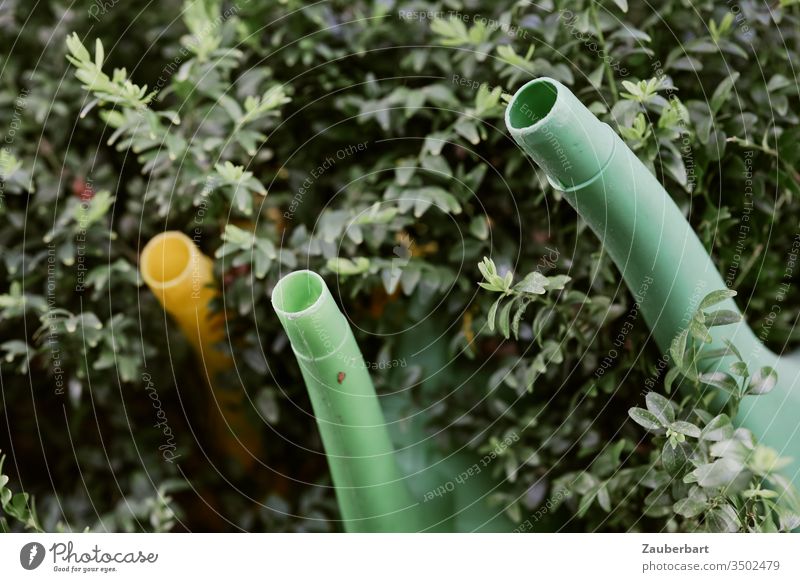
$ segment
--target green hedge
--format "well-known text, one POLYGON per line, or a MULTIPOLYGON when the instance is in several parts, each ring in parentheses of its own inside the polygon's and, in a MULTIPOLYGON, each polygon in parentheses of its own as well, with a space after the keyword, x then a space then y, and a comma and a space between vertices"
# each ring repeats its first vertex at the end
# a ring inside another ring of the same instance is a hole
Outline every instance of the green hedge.
POLYGON ((772 499, 781 489, 771 451, 740 466, 739 476, 704 488, 683 478, 711 455, 710 444, 688 435, 647 434, 627 416, 629 407, 666 408, 703 429, 712 421, 693 391, 666 394, 664 378, 671 366, 651 342, 631 296, 597 241, 512 142, 503 126, 504 96, 533 76, 549 75, 570 86, 602 119, 610 122, 666 185, 718 262, 728 286, 737 290, 753 326, 771 320, 767 343, 777 350, 797 343, 796 302, 769 318, 785 275, 786 261, 798 248, 798 88, 792 72, 800 42, 797 3, 664 0, 654 9, 638 2, 345 1, 163 1, 144 9, 134 2, 11 2, 0 5, 0 177, 0 249, 0 368, 2 379, 0 446, 7 458, 0 484, 5 528, 120 530, 337 530, 337 514, 319 438, 294 359, 268 300, 279 276, 302 266, 320 271, 337 293, 358 334, 380 393, 409 388, 443 448, 463 443, 483 454, 499 451, 490 469, 504 481, 491 500, 525 529, 549 513, 563 529, 621 531, 786 530, 799 524, 790 503, 772 499), (246 390, 265 441, 264 467, 243 474, 209 438, 206 392, 195 357, 137 275, 138 254, 151 236, 170 228, 188 233, 215 262, 235 368, 223 382, 246 390), (164 461, 162 419, 167 419, 181 463, 164 461), (525 291, 510 293, 506 273, 525 291), (695 464, 676 463, 678 453, 695 464))

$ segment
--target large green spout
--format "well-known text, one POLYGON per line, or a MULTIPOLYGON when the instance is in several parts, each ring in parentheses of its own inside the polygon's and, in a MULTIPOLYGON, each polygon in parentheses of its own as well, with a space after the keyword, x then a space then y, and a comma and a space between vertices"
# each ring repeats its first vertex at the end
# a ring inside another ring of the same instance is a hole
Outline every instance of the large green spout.
MULTIPOLYGON (((686 329, 701 300, 709 292, 726 287, 714 263, 680 210, 658 181, 612 129, 600 121, 562 84, 549 78, 540 78, 529 82, 516 92, 506 112, 506 125, 515 140, 545 172, 552 185, 559 190, 596 234, 619 269, 629 289, 641 299, 640 308, 660 348, 666 353, 673 339, 686 329)), ((778 384, 770 394, 744 397, 737 420, 760 436, 764 443, 794 460, 787 473, 795 483, 800 481, 800 361, 797 356, 778 356, 767 349, 743 319, 739 324, 712 328, 713 341, 706 350, 724 348, 726 338, 739 349, 751 372, 768 365, 778 371, 778 384)), ((728 371, 729 356, 710 360, 708 371, 728 371)), ((740 313, 733 300, 729 299, 721 307, 740 313)))

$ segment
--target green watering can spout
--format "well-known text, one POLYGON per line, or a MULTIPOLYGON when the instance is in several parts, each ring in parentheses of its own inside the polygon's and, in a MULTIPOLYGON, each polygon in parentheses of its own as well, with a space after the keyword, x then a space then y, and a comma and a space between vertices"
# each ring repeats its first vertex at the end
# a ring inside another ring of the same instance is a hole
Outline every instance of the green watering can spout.
MULTIPOLYGON (((552 185, 559 190, 598 237, 620 271, 661 350, 667 354, 673 339, 686 329, 705 294, 727 288, 711 258, 684 215, 656 178, 610 127, 599 120, 560 82, 547 78, 538 78, 527 83, 516 92, 507 109, 505 119, 509 132, 521 148, 543 169, 552 185)), ((778 381, 771 393, 744 397, 739 410, 738 422, 754 431, 766 444, 793 460, 785 471, 796 485, 800 481, 800 357, 796 355, 779 357, 763 345, 770 326, 761 324, 757 334, 743 319, 739 323, 711 328, 713 341, 703 348, 707 355, 726 346, 725 339, 736 346, 752 373, 765 366, 777 370, 778 381)), ((704 372, 728 371, 732 358, 728 356, 706 358, 704 372)), ((734 301, 729 298, 718 307, 741 314, 734 301)))
POLYGON ((418 509, 399 470, 384 416, 365 364, 346 319, 337 306, 323 279, 316 273, 302 269, 280 279, 272 295, 272 304, 288 336, 307 386, 329 464, 346 531, 419 531, 423 528, 418 509))
MULTIPOLYGON (((404 418, 402 411, 413 407, 409 400, 382 407, 351 329, 321 276, 313 271, 302 270, 288 274, 279 281, 272 294, 273 307, 289 338, 309 394, 328 462, 345 530, 349 532, 509 531, 514 527, 503 515, 503 507, 489 507, 487 499, 495 485, 480 468, 480 461, 461 453, 443 456, 417 419, 404 418), (394 411, 395 418, 386 419, 383 408, 394 411)), ((408 398, 404 390, 400 398, 408 398)))

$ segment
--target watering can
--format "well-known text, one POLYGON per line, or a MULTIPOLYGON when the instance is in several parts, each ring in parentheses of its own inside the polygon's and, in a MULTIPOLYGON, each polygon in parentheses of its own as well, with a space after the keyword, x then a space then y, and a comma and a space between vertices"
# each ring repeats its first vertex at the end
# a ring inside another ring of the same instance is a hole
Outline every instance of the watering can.
MULTIPOLYGON (((405 422, 380 403, 349 326, 318 273, 297 270, 280 280, 272 295, 272 304, 289 338, 308 389, 328 459, 346 531, 511 531, 512 526, 498 509, 490 507, 485 499, 497 485, 483 474, 469 474, 478 464, 466 454, 445 455, 430 445, 421 425, 406 427, 406 435, 396 429, 405 422), (430 500, 431 492, 440 492, 443 486, 447 494, 430 500)), ((663 187, 611 127, 597 119, 564 84, 549 78, 538 78, 520 87, 507 108, 505 122, 514 140, 543 169, 553 187, 559 191, 598 236, 632 292, 645 288, 639 307, 660 349, 667 354, 674 339, 686 329, 706 293, 725 288, 725 283, 695 232, 663 187)), ((742 318, 738 324, 711 328, 712 341, 705 346, 704 373, 726 371, 732 362, 726 341, 737 348, 751 371, 769 367, 777 371, 778 383, 769 394, 743 397, 737 422, 752 429, 767 445, 794 458, 786 473, 796 483, 800 473, 800 356, 773 354, 742 318)), ((718 307, 741 314, 734 301, 729 298, 718 307)))
MULTIPOLYGON (((517 91, 506 110, 505 121, 511 136, 545 173, 552 186, 561 193, 597 236, 619 270, 629 290, 640 299, 639 307, 660 349, 667 355, 674 340, 686 330, 707 293, 727 288, 723 279, 702 243, 678 207, 656 178, 627 146, 611 127, 597 119, 566 86, 551 78, 539 78, 528 82, 517 91)), ((751 373, 771 368, 777 372, 777 383, 769 393, 744 396, 735 422, 752 430, 762 442, 793 461, 783 471, 796 485, 800 479, 800 354, 773 354, 763 343, 769 327, 762 325, 757 335, 742 316, 738 323, 710 328, 711 341, 700 348, 701 371, 708 374, 727 373, 734 358, 730 345, 739 353, 751 373)), ((717 306, 743 316, 734 300, 729 298, 717 306)))

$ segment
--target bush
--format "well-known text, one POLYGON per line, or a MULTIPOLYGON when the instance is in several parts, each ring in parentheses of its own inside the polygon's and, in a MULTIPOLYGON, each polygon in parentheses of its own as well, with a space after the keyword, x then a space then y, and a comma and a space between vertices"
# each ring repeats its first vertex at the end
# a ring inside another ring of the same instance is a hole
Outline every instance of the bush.
MULTIPOLYGON (((688 374, 652 345, 633 298, 597 241, 512 142, 501 121, 507 96, 529 77, 548 75, 568 85, 602 119, 611 123, 668 188, 714 256, 728 285, 746 298, 748 319, 768 318, 788 253, 797 251, 797 225, 774 218, 799 214, 797 84, 787 76, 798 45, 798 11, 790 4, 663 1, 658 12, 626 1, 529 3, 352 1, 278 2, 167 1, 142 12, 131 4, 49 1, 0 5, 2 148, 0 344, 7 477, 0 477, 3 527, 111 531, 239 530, 296 531, 337 529, 337 512, 307 394, 268 297, 280 275, 300 267, 319 270, 341 297, 381 393, 408 387, 443 447, 466 442, 478 452, 500 450, 492 469, 504 482, 491 500, 523 527, 551 513, 564 530, 767 531, 797 527, 796 509, 777 470, 781 460, 741 431, 734 443, 730 412, 712 411, 691 387, 677 394, 670 383, 688 374), (213 261, 223 293, 215 308, 227 314, 227 349, 236 363, 222 383, 246 391, 265 443, 263 466, 245 473, 221 452, 209 428, 203 375, 190 348, 136 273, 139 253, 150 237, 169 228, 187 233, 213 261), (163 420, 167 419, 181 463, 165 461, 163 420), (743 441, 753 453, 733 459, 743 441)), ((779 349, 798 340, 792 308, 775 316, 767 342, 779 349)))

